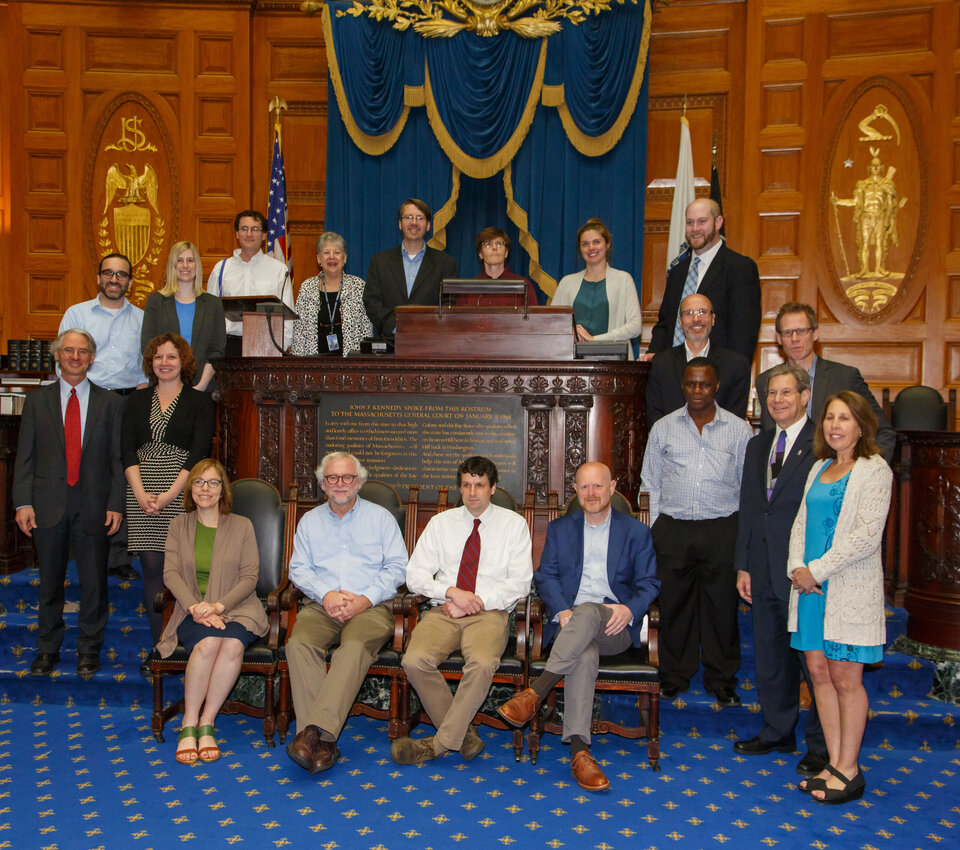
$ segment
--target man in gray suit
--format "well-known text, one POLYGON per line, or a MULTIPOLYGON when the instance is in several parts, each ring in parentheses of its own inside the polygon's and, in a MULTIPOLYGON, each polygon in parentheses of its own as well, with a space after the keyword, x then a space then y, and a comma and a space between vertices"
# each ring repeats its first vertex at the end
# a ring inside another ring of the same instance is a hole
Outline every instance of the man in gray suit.
MULTIPOLYGON (((819 337, 818 321, 814 309, 806 304, 790 301, 781 307, 776 319, 776 336, 789 364, 801 368, 809 374, 811 385, 810 399, 807 404, 807 414, 816 424, 826 399, 842 390, 851 390, 863 396, 870 405, 878 419, 877 443, 888 463, 892 461, 897 435, 857 368, 816 356, 814 346, 819 337)), ((756 378, 757 394, 762 403, 766 398, 771 370, 766 370, 756 378)), ((761 424, 763 431, 773 427, 774 421, 764 404, 761 411, 761 424)))
POLYGON ((13 480, 13 501, 16 506, 15 522, 24 533, 33 537, 37 549, 40 579, 37 641, 39 653, 30 668, 31 676, 48 675, 60 659, 59 652, 65 630, 63 616, 65 575, 72 543, 75 551, 80 592, 77 674, 88 676, 98 671, 108 611, 107 586, 108 536, 118 530, 122 516, 125 483, 120 454, 121 396, 90 383, 86 374, 95 358, 96 344, 89 332, 72 328, 60 334, 50 348, 60 368, 60 380, 29 393, 23 410, 13 480))
POLYGON ((401 245, 374 254, 369 267, 364 290, 364 307, 377 336, 392 340, 396 327, 395 307, 403 305, 417 305, 438 306, 440 283, 445 279, 457 277, 457 262, 449 255, 426 245, 425 238, 431 227, 432 217, 431 209, 424 201, 409 197, 401 205, 398 212, 399 228, 403 235, 401 245))

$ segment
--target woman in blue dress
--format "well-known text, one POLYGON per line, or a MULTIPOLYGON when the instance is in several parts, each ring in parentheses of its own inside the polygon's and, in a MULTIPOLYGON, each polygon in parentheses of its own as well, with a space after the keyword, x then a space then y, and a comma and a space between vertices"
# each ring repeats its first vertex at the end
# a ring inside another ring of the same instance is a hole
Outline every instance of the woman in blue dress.
POLYGON ((862 797, 866 785, 858 761, 868 710, 868 699, 862 683, 863 665, 881 660, 885 635, 883 572, 880 549, 891 496, 892 473, 876 446, 877 419, 865 399, 853 391, 844 391, 827 399, 814 438, 814 453, 820 458, 808 475, 804 498, 792 529, 787 570, 792 582, 788 627, 792 633, 791 646, 804 652, 814 687, 816 703, 831 763, 817 777, 801 782, 799 788, 821 803, 844 803, 862 797))

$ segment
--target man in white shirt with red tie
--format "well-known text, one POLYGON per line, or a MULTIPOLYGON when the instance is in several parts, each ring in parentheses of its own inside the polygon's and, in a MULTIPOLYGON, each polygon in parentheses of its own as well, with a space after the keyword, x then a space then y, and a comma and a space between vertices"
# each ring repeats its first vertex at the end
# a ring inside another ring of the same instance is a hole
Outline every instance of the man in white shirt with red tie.
POLYGON ((391 745, 391 758, 399 764, 418 764, 435 758, 450 750, 458 751, 467 762, 476 757, 485 747, 471 722, 484 701, 508 639, 508 615, 518 601, 529 593, 532 576, 531 537, 526 523, 519 513, 490 504, 499 477, 494 462, 476 455, 461 462, 456 477, 463 505, 436 515, 427 524, 408 563, 406 579, 408 590, 428 597, 433 607, 425 613, 414 630, 401 664, 436 729, 436 735, 416 739, 401 737, 391 745), (464 657, 463 674, 454 696, 437 666, 458 649, 464 657))

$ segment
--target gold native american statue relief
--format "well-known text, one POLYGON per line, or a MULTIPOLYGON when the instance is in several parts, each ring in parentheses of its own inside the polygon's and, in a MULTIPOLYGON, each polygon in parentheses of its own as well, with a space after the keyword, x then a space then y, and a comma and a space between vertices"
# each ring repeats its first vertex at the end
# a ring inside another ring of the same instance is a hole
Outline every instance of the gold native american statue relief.
MULTIPOLYGON (((887 262, 890 246, 899 246, 897 214, 907 202, 908 198, 900 198, 894 179, 896 168, 890 165, 884 173, 879 147, 869 146, 871 160, 867 168, 868 176, 856 182, 852 198, 840 198, 831 190, 830 201, 833 207, 840 251, 846 273, 840 280, 849 285, 844 292, 863 313, 878 313, 896 294, 904 273, 888 268, 887 262), (851 270, 841 228, 838 207, 852 207, 856 242, 858 266, 856 271, 851 270)), ((885 141, 894 139, 894 135, 884 135, 869 125, 878 118, 885 118, 893 126, 899 144, 899 127, 881 103, 859 125, 862 134, 860 141, 885 141)))

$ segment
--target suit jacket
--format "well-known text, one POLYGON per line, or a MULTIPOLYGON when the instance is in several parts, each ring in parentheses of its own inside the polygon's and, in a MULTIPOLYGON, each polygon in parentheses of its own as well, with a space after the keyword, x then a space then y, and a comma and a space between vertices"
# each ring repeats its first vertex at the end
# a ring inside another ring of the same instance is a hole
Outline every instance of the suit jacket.
MULTIPOLYGON (((736 352, 752 361, 758 337, 761 317, 759 276, 757 266, 753 260, 729 249, 724 242, 711 263, 697 291, 709 298, 717 320, 711 334, 711 343, 736 352)), ((672 347, 683 287, 692 259, 689 251, 686 258, 669 271, 657 323, 653 328, 649 352, 656 353, 672 347)))
MULTIPOLYGON (((878 423, 877 444, 888 464, 892 462, 896 441, 896 433, 857 368, 833 361, 817 357, 812 394, 811 417, 816 422, 827 398, 843 390, 851 390, 861 395, 867 400, 877 417, 878 423)), ((756 382, 757 395, 761 402, 761 426, 765 429, 772 427, 773 422, 764 402, 767 393, 770 369, 758 375, 756 382)))
MULTIPOLYGON (((197 362, 197 369, 195 380, 199 380, 205 364, 210 360, 224 357, 226 341, 224 312, 220 298, 208 292, 204 292, 196 297, 194 317, 191 332, 191 347, 197 362)), ((150 340, 163 333, 181 333, 174 295, 166 296, 154 291, 148 296, 144 309, 144 316, 141 334, 141 350, 145 350, 150 340)))
MULTIPOLYGON (((66 508, 68 487, 66 480, 67 470, 63 416, 60 399, 60 381, 28 393, 22 414, 14 471, 12 496, 14 507, 33 506, 38 528, 50 528, 60 521, 66 508)), ((82 495, 82 525, 87 533, 105 532, 106 511, 122 512, 124 508, 125 482, 120 455, 120 425, 123 407, 123 399, 111 391, 91 384, 81 449, 81 460, 78 486, 82 495)))
MULTIPOLYGON (((656 354, 651 363, 646 388, 647 429, 663 416, 681 407, 686 403, 681 386, 684 370, 687 362, 685 345, 682 344, 656 354)), ((719 383, 716 404, 742 418, 746 417, 750 385, 750 361, 736 352, 721 348, 711 342, 708 359, 716 365, 719 383)))
POLYGON ((816 459, 811 448, 816 425, 808 418, 792 447, 777 478, 771 498, 767 498, 767 471, 777 429, 773 427, 753 437, 747 445, 741 484, 738 531, 735 556, 735 569, 750 572, 752 586, 771 585, 777 597, 785 602, 789 599, 791 583, 786 573, 791 530, 803 496, 808 473, 816 459))
POLYGON ((225 608, 222 618, 227 622, 238 622, 253 633, 262 636, 268 631, 269 623, 261 603, 255 594, 259 573, 258 547, 252 523, 245 517, 234 514, 220 514, 211 559, 208 585, 205 595, 200 594, 196 576, 195 544, 198 513, 194 511, 174 517, 169 526, 164 558, 164 583, 176 599, 173 613, 157 646, 160 657, 168 657, 178 645, 177 628, 188 615, 188 607, 202 600, 222 603, 225 608))
MULTIPOLYGON (((604 601, 624 604, 631 610, 633 622, 628 628, 634 645, 639 647, 643 617, 659 593, 660 582, 657 576, 656 559, 650 529, 635 518, 611 509, 607 561, 607 575, 610 586, 616 598, 604 601)), ((553 620, 559 611, 573 608, 583 571, 584 513, 578 512, 555 520, 548 525, 546 539, 539 566, 534 575, 537 590, 547 607, 548 619, 543 628, 544 643, 550 643, 559 628, 553 620)))
POLYGON ((457 277, 457 263, 450 255, 427 246, 423 259, 411 292, 408 297, 406 281, 400 246, 374 254, 369 267, 364 292, 364 307, 376 334, 387 339, 392 338, 396 327, 395 308, 401 305, 415 305, 438 306, 440 286, 443 279, 457 277))
MULTIPOLYGON (((199 461, 209 456, 215 424, 215 405, 209 394, 184 386, 166 430, 165 442, 187 450, 188 454, 182 468, 189 470, 199 461)), ((155 386, 151 385, 128 395, 123 411, 121 431, 121 456, 124 469, 140 464, 137 454, 140 447, 152 440, 149 419, 155 386)))

